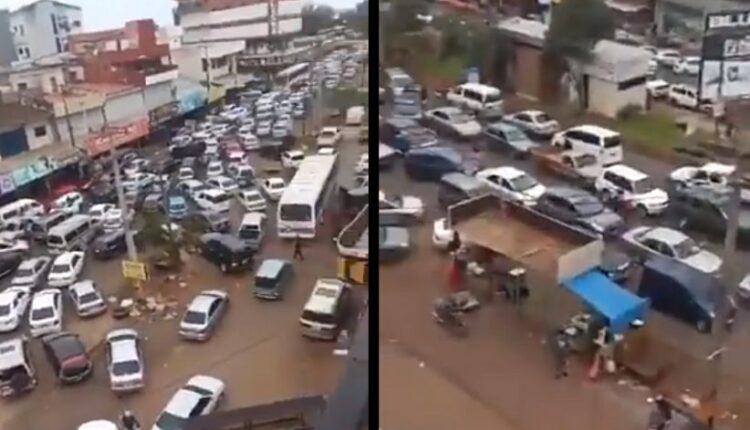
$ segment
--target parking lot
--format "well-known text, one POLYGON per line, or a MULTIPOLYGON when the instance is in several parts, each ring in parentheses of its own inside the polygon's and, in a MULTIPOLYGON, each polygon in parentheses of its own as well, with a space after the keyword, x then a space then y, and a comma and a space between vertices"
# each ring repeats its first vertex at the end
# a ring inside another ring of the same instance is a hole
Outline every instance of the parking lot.
MULTIPOLYGON (((420 198, 425 206, 425 221, 410 229, 413 250, 403 262, 381 267, 381 340, 406 357, 414 357, 413 372, 436 373, 464 393, 455 398, 457 402, 466 393, 476 403, 474 407, 487 407, 499 416, 497 426, 507 422, 517 428, 543 428, 554 421, 560 429, 589 428, 630 429, 643 427, 648 412, 645 393, 612 384, 584 384, 586 362, 576 369, 568 380, 553 383, 548 352, 543 345, 543 336, 533 322, 520 317, 504 304, 486 303, 477 314, 468 315, 469 339, 457 340, 436 325, 429 314, 433 300, 447 293, 448 257, 434 249, 431 238, 433 220, 445 216, 437 204, 437 187, 434 183, 412 181, 404 174, 402 164, 398 161, 391 171, 380 173, 380 188, 388 194, 412 195, 420 198), (407 333, 398 327, 411 327, 407 333)), ((738 415, 737 428, 747 427, 743 412, 749 410, 741 392, 744 381, 750 381, 745 364, 750 356, 746 315, 741 311, 733 333, 729 337, 720 378, 722 402, 738 415)), ((697 363, 703 361, 717 346, 716 339, 672 318, 650 311, 648 322, 663 342, 677 348, 697 363)), ((478 159, 483 168, 511 165, 530 173, 546 186, 564 184, 563 180, 538 171, 532 161, 520 161, 501 154, 484 150, 474 155, 471 143, 442 138, 445 143, 468 157, 478 159)), ((656 186, 665 187, 667 175, 677 167, 630 151, 625 145, 624 163, 650 175, 656 186)), ((671 374, 669 389, 680 391, 693 388, 697 393, 711 383, 710 375, 695 372, 695 366, 671 374)), ((645 224, 675 226, 675 220, 665 215, 642 220, 635 216, 625 217, 630 226, 645 224)), ((722 256, 722 241, 688 230, 689 235, 717 255, 722 256)), ((546 310, 549 314, 563 318, 577 312, 576 305, 566 301, 546 310)), ((723 262, 735 268, 734 272, 744 276, 748 252, 740 250, 734 259, 723 262)), ((381 402, 387 404, 400 390, 384 383, 381 387, 381 402)), ((383 420, 399 422, 391 411, 383 420)), ((381 367, 381 374, 388 372, 381 367)))
MULTIPOLYGON (((80 319, 65 296, 63 330, 79 334, 95 365, 92 376, 80 384, 61 386, 46 358, 38 340, 31 340, 31 358, 40 383, 32 392, 0 402, 0 428, 11 430, 74 429, 83 422, 96 419, 115 420, 124 409, 132 410, 145 428, 150 428, 170 397, 193 375, 202 374, 217 377, 226 383, 226 396, 220 408, 224 409, 270 402, 306 394, 329 394, 335 387, 344 361, 332 355, 335 343, 311 340, 300 333, 299 317, 317 278, 335 277, 337 251, 331 239, 335 236, 332 225, 320 225, 315 240, 303 242, 304 261, 294 261, 294 281, 282 300, 271 302, 257 300, 252 293, 252 270, 239 274, 223 274, 219 268, 198 255, 182 251, 183 269, 176 275, 151 269, 151 279, 144 285, 140 296, 159 305, 152 313, 139 306, 140 312, 121 320, 114 319, 111 312, 89 319, 80 319), (127 326, 136 329, 144 340, 145 388, 134 394, 117 395, 111 390, 104 352, 104 337, 111 329, 127 326), (225 289, 229 294, 231 305, 212 338, 202 343, 184 341, 178 336, 177 329, 186 305, 197 293, 206 289, 225 289)), ((81 279, 93 280, 104 297, 131 298, 137 294, 123 279, 120 257, 104 262, 95 260, 87 255, 81 279)), ((366 148, 358 142, 359 127, 344 127, 338 147, 338 170, 336 183, 348 186, 352 183, 355 164, 366 148)), ((265 258, 280 258, 292 261, 293 243, 276 237, 276 204, 268 201, 266 235, 261 249, 254 257, 254 268, 265 258)), ((288 183, 294 172, 281 168, 279 161, 260 156, 257 152, 248 152, 248 161, 255 170, 258 182, 271 175, 281 175, 288 183)), ((142 148, 140 154, 153 163, 170 156, 165 145, 154 144, 142 148)), ((236 199, 232 199, 230 212, 231 234, 236 232, 245 211, 236 199)), ((28 332, 24 318, 18 331, 0 336, 1 341, 28 332)), ((359 307, 366 291, 354 288, 354 306, 359 307)), ((302 122, 294 121, 294 133, 301 136, 302 122)), ((34 248, 33 254, 44 254, 45 250, 40 246, 34 248)), ((336 203, 334 192, 329 201, 332 206, 336 203)), ((308 146, 307 153, 315 152, 308 146)))

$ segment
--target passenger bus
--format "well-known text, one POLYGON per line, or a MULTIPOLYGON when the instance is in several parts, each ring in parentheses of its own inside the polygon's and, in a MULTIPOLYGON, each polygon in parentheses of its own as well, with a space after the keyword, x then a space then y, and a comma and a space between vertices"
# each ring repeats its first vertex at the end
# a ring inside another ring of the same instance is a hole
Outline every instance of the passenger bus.
POLYGON ((282 238, 293 238, 297 237, 311 239, 315 237, 317 225, 321 223, 324 210, 332 190, 336 188, 337 170, 337 155, 315 155, 307 156, 300 164, 294 176, 284 191, 278 203, 277 216, 277 235, 282 238))
POLYGON ((310 64, 306 62, 302 63, 296 64, 282 70, 276 74, 275 79, 276 85, 288 88, 301 84, 307 79, 309 78, 310 72, 310 64))
POLYGON ((83 250, 93 238, 96 232, 96 222, 87 215, 77 214, 65 221, 49 230, 47 237, 47 247, 50 253, 54 255, 73 250, 83 250))

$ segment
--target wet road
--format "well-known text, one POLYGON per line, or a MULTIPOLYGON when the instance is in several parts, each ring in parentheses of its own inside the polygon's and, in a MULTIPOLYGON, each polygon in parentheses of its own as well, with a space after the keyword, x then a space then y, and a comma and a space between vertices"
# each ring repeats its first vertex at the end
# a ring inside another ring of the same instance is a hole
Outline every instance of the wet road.
MULTIPOLYGON (((459 341, 448 338, 436 328, 429 316, 429 309, 434 298, 445 293, 444 281, 447 270, 447 260, 431 248, 432 220, 444 216, 437 206, 435 184, 411 181, 404 175, 402 165, 398 162, 392 171, 380 173, 380 188, 388 193, 408 194, 420 197, 426 205, 425 223, 411 229, 414 245, 413 253, 403 262, 391 267, 381 267, 380 277, 381 342, 393 338, 408 355, 416 355, 429 366, 443 372, 443 376, 480 403, 490 404, 493 410, 516 426, 518 430, 543 428, 565 413, 554 408, 548 413, 538 413, 552 403, 559 404, 564 390, 557 392, 547 374, 540 378, 539 373, 549 372, 548 362, 538 334, 523 336, 516 331, 531 331, 535 322, 508 320, 508 309, 499 310, 494 303, 470 318, 471 331, 470 339, 459 341), (510 388, 504 381, 510 376, 525 380, 510 388), (523 394, 519 403, 512 403, 514 393, 523 394), (484 380, 494 373, 498 378, 491 383, 484 380), (508 337, 509 330, 514 334, 515 340, 508 337), (532 388, 523 388, 527 381, 532 388)), ((680 322, 651 311, 648 323, 665 347, 674 350, 671 358, 679 362, 666 383, 679 392, 687 388, 702 392, 713 383, 713 368, 704 358, 719 345, 713 337, 701 334, 680 322)), ((593 389, 579 381, 585 377, 579 374, 575 386, 576 393, 566 407, 570 416, 555 428, 610 428, 637 429, 644 412, 642 395, 631 402, 618 398, 623 394, 629 400, 631 393, 621 393, 622 388, 609 386, 604 397, 613 401, 600 404, 590 398, 593 389), (624 413, 620 418, 616 411, 623 408, 638 411, 636 415, 624 413), (605 407, 613 410, 611 415, 602 413, 605 407)), ((734 411, 750 411, 742 391, 750 380, 746 364, 750 359, 750 331, 747 326, 747 315, 740 313, 734 333, 729 338, 721 372, 721 399, 734 411)), ((663 184, 667 176, 676 166, 636 154, 626 149, 625 162, 651 175, 656 184, 663 184)), ((483 166, 516 165, 533 174, 545 185, 559 184, 561 180, 538 173, 529 162, 512 160, 495 153, 482 152, 480 158, 483 166)), ((577 303, 563 297, 561 302, 548 303, 546 320, 560 323, 579 309, 577 303)), ((741 250, 729 264, 743 274, 750 254, 741 250)), ((722 244, 688 231, 696 240, 705 241, 709 249, 720 255, 722 244)), ((449 145, 468 155, 471 151, 470 145, 448 141, 449 145)), ((399 394, 397 389, 381 386, 381 398, 399 394)), ((749 428, 750 424, 741 412, 736 428, 749 428)), ((657 224, 670 222, 667 216, 643 221, 657 224)), ((635 226, 641 221, 630 220, 635 226)))
MULTIPOLYGON (((278 302, 260 302, 251 295, 251 275, 225 276, 217 268, 199 257, 185 255, 186 269, 181 278, 187 285, 182 289, 177 281, 157 281, 158 273, 144 291, 146 295, 160 295, 178 301, 177 311, 180 315, 188 301, 201 289, 224 288, 230 292, 231 307, 212 339, 203 344, 180 341, 177 334, 178 319, 165 320, 163 316, 134 318, 116 322, 109 314, 90 320, 79 320, 66 301, 64 329, 79 333, 88 347, 97 344, 111 328, 123 326, 137 328, 145 339, 146 389, 132 395, 118 396, 111 392, 101 347, 94 350, 95 371, 91 379, 77 386, 59 387, 37 341, 32 341, 32 358, 41 382, 34 391, 21 398, 0 402, 0 428, 7 430, 74 429, 84 421, 96 419, 115 419, 124 408, 132 409, 145 428, 149 428, 172 394, 193 375, 202 373, 218 377, 227 383, 227 396, 223 409, 268 402, 304 394, 329 393, 336 385, 344 361, 331 355, 335 344, 308 340, 299 333, 298 317, 317 277, 336 276, 336 251, 329 239, 332 235, 327 226, 323 226, 317 240, 303 247, 306 260, 295 263, 296 279, 284 299, 278 302)), ((119 260, 102 263, 88 259, 83 278, 94 279, 106 296, 123 292, 119 260)), ((351 180, 354 164, 364 148, 356 142, 357 130, 344 130, 344 139, 340 147, 339 182, 346 183, 351 180)), ((275 205, 269 205, 269 223, 265 242, 256 262, 269 257, 292 258, 292 244, 275 238, 275 205)), ((260 159, 254 153, 250 159, 262 178, 265 167, 278 167, 278 163, 260 159)), ((231 216, 235 232, 241 216, 239 204, 234 201, 231 216)), ((162 152, 149 148, 148 153, 162 152)))

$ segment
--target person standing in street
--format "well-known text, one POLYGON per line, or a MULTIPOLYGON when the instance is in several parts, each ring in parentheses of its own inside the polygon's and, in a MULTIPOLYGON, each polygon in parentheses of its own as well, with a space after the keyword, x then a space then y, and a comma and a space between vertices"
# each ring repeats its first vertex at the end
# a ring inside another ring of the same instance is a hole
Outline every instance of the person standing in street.
POLYGON ((569 345, 563 330, 561 329, 554 333, 551 340, 551 345, 555 368, 555 379, 568 376, 567 367, 569 345))
POLYGON ((295 260, 300 259, 298 260, 304 261, 304 257, 302 251, 302 245, 301 240, 299 236, 295 236, 294 248, 293 259, 295 260))
POLYGON ((125 410, 120 418, 121 423, 124 430, 141 430, 141 425, 130 410, 125 410))

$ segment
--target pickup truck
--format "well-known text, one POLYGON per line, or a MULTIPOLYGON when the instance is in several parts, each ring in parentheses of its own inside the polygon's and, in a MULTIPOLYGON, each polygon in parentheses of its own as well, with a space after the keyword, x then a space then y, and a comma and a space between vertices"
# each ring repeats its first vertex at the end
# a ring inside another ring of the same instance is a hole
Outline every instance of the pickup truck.
POLYGON ((594 155, 568 150, 562 151, 553 147, 537 147, 530 150, 531 156, 539 168, 573 182, 584 188, 592 188, 595 180, 601 174, 603 167, 594 155))

